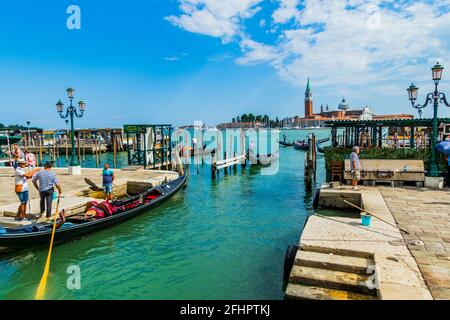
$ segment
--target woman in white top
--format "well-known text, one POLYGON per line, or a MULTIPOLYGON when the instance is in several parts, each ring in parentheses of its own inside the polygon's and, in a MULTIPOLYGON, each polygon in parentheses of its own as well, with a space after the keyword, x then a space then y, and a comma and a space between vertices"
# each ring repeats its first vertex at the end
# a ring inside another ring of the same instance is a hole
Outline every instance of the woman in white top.
POLYGON ((25 159, 27 162, 28 166, 30 169, 34 169, 37 165, 37 161, 36 157, 33 153, 28 151, 29 150, 25 150, 25 159))

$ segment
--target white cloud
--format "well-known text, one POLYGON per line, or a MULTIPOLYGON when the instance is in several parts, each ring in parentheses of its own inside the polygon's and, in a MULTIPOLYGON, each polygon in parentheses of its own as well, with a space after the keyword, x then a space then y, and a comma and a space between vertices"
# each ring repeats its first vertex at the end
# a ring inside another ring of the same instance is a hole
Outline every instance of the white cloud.
POLYGON ((299 12, 298 7, 300 4, 300 0, 279 0, 280 4, 278 9, 273 12, 272 17, 275 23, 285 23, 289 22, 293 18, 297 19, 300 15, 300 10, 299 12))
POLYGON ((267 62, 275 63, 280 60, 281 56, 277 50, 277 48, 259 43, 248 38, 244 38, 240 43, 241 50, 246 53, 241 57, 236 60, 237 64, 246 65, 256 64, 260 63, 267 62))
POLYGON ((225 42, 231 41, 235 36, 240 34, 242 30, 241 21, 252 17, 260 8, 256 5, 264 0, 179 0, 182 14, 178 16, 172 16, 166 17, 166 20, 177 26, 190 32, 220 38, 225 42))
POLYGON ((165 57, 164 60, 171 62, 177 61, 181 60, 176 56, 171 56, 169 57, 165 57))
POLYGON ((270 63, 282 78, 296 85, 304 87, 306 77, 311 76, 316 86, 323 86, 331 90, 344 87, 359 88, 368 91, 378 92, 373 86, 388 88, 390 92, 413 80, 429 81, 428 67, 437 59, 448 58, 450 51, 449 31, 450 27, 450 0, 438 1, 376 0, 278 0, 277 8, 270 14, 272 21, 265 21, 264 25, 270 25, 270 32, 277 36, 273 42, 254 41, 250 30, 244 30, 244 21, 252 17, 264 2, 258 0, 180 0, 181 15, 166 18, 172 23, 188 31, 220 38, 225 42, 233 40, 239 43, 242 53, 235 61, 242 65, 252 65, 260 63, 270 63))
MULTIPOLYGON (((305 0, 305 6, 300 15, 294 15, 298 26, 281 29, 279 39, 273 45, 252 43, 243 39, 244 55, 236 61, 242 64, 248 63, 265 62, 273 64, 282 78, 303 87, 307 76, 313 77, 316 85, 329 86, 366 86, 370 84, 417 79, 430 62, 425 60, 434 60, 440 57, 446 57, 449 53, 448 30, 450 30, 449 13, 439 13, 437 6, 425 2, 397 3, 398 11, 382 5, 374 12, 373 1, 357 0, 352 1, 336 0, 305 0), (380 19, 378 27, 372 23, 374 18, 380 19), (379 17, 374 17, 375 12, 379 17)), ((286 23, 288 14, 284 20, 278 17, 274 22, 286 23)))

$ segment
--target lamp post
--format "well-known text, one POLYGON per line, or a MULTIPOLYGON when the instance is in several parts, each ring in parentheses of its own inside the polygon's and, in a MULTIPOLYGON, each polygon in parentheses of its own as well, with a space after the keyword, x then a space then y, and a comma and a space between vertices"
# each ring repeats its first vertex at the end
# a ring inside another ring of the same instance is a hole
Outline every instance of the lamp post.
POLYGON ((435 86, 434 92, 427 94, 425 103, 422 105, 418 104, 416 105, 415 103, 417 99, 418 93, 419 88, 413 84, 407 89, 409 98, 410 102, 411 100, 412 107, 418 109, 419 115, 421 117, 423 112, 422 108, 423 109, 429 105, 427 104, 433 103, 434 112, 433 121, 432 135, 431 142, 431 163, 430 168, 427 175, 430 177, 439 177, 440 174, 437 162, 436 147, 438 135, 438 111, 439 103, 442 103, 448 107, 450 107, 449 103, 447 102, 445 94, 441 92, 439 92, 438 87, 439 82, 442 78, 444 67, 438 63, 432 67, 432 78, 434 82, 435 86))
MULTIPOLYGON (((69 87, 66 91, 70 101, 70 105, 67 109, 65 114, 63 114, 64 110, 64 105, 60 100, 56 103, 57 111, 62 119, 70 118, 71 132, 72 153, 68 171, 72 174, 77 174, 81 173, 80 163, 76 153, 75 138, 74 117, 82 118, 84 113, 86 109, 86 103, 81 99, 78 103, 79 112, 73 104, 73 100, 74 98, 73 94, 75 90, 69 87)), ((67 125, 67 119, 66 122, 67 125)))

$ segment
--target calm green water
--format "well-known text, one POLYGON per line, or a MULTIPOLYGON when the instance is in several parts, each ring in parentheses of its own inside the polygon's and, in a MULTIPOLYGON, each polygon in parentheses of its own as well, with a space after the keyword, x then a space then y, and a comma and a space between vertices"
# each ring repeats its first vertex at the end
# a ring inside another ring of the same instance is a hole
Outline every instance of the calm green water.
MULTIPOLYGON (((306 218, 312 211, 310 193, 305 192, 303 176, 304 153, 290 148, 280 148, 280 169, 277 175, 263 176, 258 168, 248 168, 226 176, 221 172, 218 180, 212 181, 209 166, 200 167, 200 174, 192 165, 187 187, 160 207, 120 225, 92 234, 85 238, 54 247, 47 293, 48 299, 281 299, 284 254, 288 245, 297 243, 306 218), (69 265, 78 265, 81 270, 81 290, 68 290, 66 284, 68 275, 66 270, 69 265)), ((31 299, 34 295, 43 270, 47 252, 47 248, 0 255, 0 299, 31 299)), ((307 131, 286 131, 289 140, 307 137, 307 131)), ((319 158, 320 173, 318 183, 324 180, 323 158, 319 158)), ((316 131, 319 138, 328 137, 329 131, 316 131)), ((86 165, 94 163, 90 158, 86 165)))

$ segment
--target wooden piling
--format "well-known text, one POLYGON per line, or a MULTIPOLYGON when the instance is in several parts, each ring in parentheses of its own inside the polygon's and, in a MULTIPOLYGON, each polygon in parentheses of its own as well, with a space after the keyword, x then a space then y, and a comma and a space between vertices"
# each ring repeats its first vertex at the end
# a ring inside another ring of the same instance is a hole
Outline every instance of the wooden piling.
POLYGON ((38 138, 39 142, 39 150, 40 162, 41 167, 43 163, 43 158, 42 143, 42 137, 39 136, 38 138))
POLYGON ((83 137, 83 163, 87 162, 86 161, 86 139, 84 135, 83 137))
POLYGON ((117 146, 116 137, 115 133, 112 133, 113 151, 113 161, 114 167, 116 170, 117 166, 117 146))

